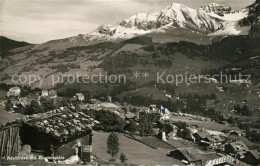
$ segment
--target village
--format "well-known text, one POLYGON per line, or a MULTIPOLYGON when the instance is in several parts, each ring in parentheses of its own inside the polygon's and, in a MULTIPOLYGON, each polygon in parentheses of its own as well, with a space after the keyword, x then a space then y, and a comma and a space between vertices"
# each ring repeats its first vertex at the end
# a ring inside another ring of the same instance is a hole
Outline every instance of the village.
POLYGON ((246 129, 241 129, 235 120, 224 116, 222 121, 217 122, 211 118, 203 116, 180 112, 173 112, 162 105, 158 105, 151 103, 149 107, 144 107, 136 106, 123 102, 113 101, 113 97, 107 96, 87 100, 83 94, 79 92, 74 95, 71 99, 65 99, 59 96, 55 90, 40 89, 21 98, 21 87, 14 86, 9 89, 7 93, 1 96, 0 103, 0 136, 1 144, 0 149, 1 163, 15 164, 17 161, 22 159, 24 163, 77 164, 126 164, 141 165, 144 161, 149 165, 204 165, 209 166, 232 165, 259 165, 260 161, 259 154, 260 147, 258 142, 252 141, 259 139, 259 134, 248 136, 249 131, 246 129), (107 143, 111 134, 116 136, 118 141, 113 154, 107 143))

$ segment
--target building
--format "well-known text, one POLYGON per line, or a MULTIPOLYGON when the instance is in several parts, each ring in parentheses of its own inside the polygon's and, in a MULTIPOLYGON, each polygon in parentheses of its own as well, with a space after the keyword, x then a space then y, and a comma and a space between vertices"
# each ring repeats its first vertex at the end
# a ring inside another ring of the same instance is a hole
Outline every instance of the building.
POLYGON ((195 138, 195 142, 199 143, 203 141, 207 141, 207 138, 211 136, 210 135, 205 129, 201 129, 201 130, 193 134, 194 138, 195 138))
POLYGON ((1 117, 0 118, 0 158, 3 157, 15 157, 19 155, 19 149, 21 148, 20 141, 19 132, 20 134, 21 123, 20 119, 23 118, 23 115, 16 114, 0 110, 1 117))
POLYGON ((52 89, 52 90, 49 91, 49 96, 51 99, 55 99, 57 96, 57 92, 56 91, 52 89))
POLYGON ((76 95, 75 95, 78 101, 83 102, 85 99, 84 95, 81 93, 76 93, 76 95))
POLYGON ((170 157, 172 157, 178 160, 181 160, 184 166, 185 165, 206 165, 207 162, 215 159, 220 157, 215 153, 208 153, 208 154, 197 149, 193 147, 189 147, 187 148, 179 148, 170 152, 170 157))
POLYGON ((91 107, 101 107, 101 101, 96 99, 90 99, 89 102, 91 107))
POLYGON ((144 118, 145 117, 146 117, 150 120, 149 121, 154 123, 160 120, 168 120, 170 117, 170 113, 168 109, 161 106, 161 108, 157 108, 156 105, 150 105, 148 109, 145 109, 139 112, 139 118, 140 120, 144 118))
POLYGON ((232 130, 228 133, 231 135, 241 136, 245 134, 243 131, 239 130, 232 130))
POLYGON ((163 107, 162 105, 161 108, 159 110, 160 116, 160 120, 169 120, 170 119, 170 115, 171 115, 168 109, 163 107))
POLYGON ((258 150, 249 150, 251 151, 247 151, 244 155, 245 156, 243 161, 248 164, 253 165, 259 165, 260 163, 260 158, 258 150))
POLYGON ((75 148, 72 148, 79 143, 83 146, 82 147, 92 144, 92 130, 89 128, 94 125, 94 120, 89 117, 83 113, 77 113, 68 110, 64 111, 59 111, 55 112, 51 111, 47 114, 46 113, 36 116, 36 118, 32 118, 24 122, 21 131, 21 139, 24 144, 30 145, 32 149, 44 156, 52 156, 50 155, 58 156, 62 156, 66 159, 70 157, 75 154, 75 148))
POLYGON ((41 93, 41 97, 47 97, 49 94, 48 90, 42 90, 41 93))
POLYGON ((7 93, 7 97, 12 97, 10 96, 16 97, 20 96, 21 92, 21 88, 17 86, 10 88, 8 92, 7 93))
POLYGON ((237 142, 232 142, 225 145, 225 151, 226 153, 232 155, 230 156, 240 157, 238 158, 242 159, 244 158, 244 154, 248 151, 248 147, 245 145, 243 141, 235 141, 237 142))
POLYGON ((136 121, 137 119, 137 115, 136 115, 133 113, 128 113, 126 114, 125 115, 125 120, 130 121, 128 120, 132 120, 136 121))
POLYGON ((169 133, 168 133, 167 137, 169 140, 172 139, 176 138, 177 133, 178 131, 178 127, 174 125, 172 125, 173 129, 173 131, 169 133))
POLYGON ((141 110, 139 113, 139 119, 140 123, 142 121, 150 122, 151 123, 155 123, 160 120, 160 114, 156 111, 155 111, 148 109, 144 109, 146 110, 141 110))
POLYGON ((193 147, 188 147, 190 148, 179 148, 175 150, 170 152, 170 156, 174 158, 175 159, 182 161, 183 163, 189 165, 187 164, 202 165, 202 158, 201 158, 199 153, 198 150, 193 147))
POLYGON ((224 140, 218 135, 213 135, 211 136, 206 138, 206 142, 210 143, 209 144, 209 148, 212 149, 222 149, 222 147, 224 140))
POLYGON ((206 166, 249 166, 249 165, 231 156, 227 155, 213 159, 207 161, 205 165, 206 166))
POLYGON ((220 124, 227 125, 228 125, 230 124, 226 121, 221 121, 220 124))

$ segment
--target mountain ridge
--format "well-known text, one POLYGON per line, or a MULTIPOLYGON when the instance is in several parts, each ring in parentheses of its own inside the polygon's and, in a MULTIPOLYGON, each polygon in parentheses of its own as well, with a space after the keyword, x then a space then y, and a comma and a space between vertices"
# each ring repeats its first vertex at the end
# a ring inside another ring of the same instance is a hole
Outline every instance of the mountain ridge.
MULTIPOLYGON (((236 35, 247 35, 249 31, 249 26, 240 27, 238 24, 239 20, 240 20, 247 16, 249 10, 245 9, 238 12, 232 11, 231 7, 227 7, 223 5, 215 4, 216 3, 204 5, 200 8, 196 10, 181 4, 173 3, 164 9, 158 12, 150 13, 138 13, 120 22, 119 25, 101 25, 93 32, 85 34, 81 34, 67 38, 54 40, 38 45, 35 49, 42 49, 47 47, 51 48, 54 44, 57 49, 65 47, 66 48, 72 46, 81 46, 92 45, 104 42, 118 42, 135 37, 154 34, 170 34, 167 40, 160 41, 155 38, 154 40, 159 43, 185 41, 185 38, 180 38, 180 36, 188 32, 191 36, 193 33, 196 39, 199 36, 198 44, 209 44, 211 39, 219 36, 236 35), (201 42, 200 40, 204 40, 207 37, 208 42, 201 42), (177 34, 178 41, 175 37, 172 34, 177 34)), ((192 42, 197 42, 194 40, 188 40, 192 42)))

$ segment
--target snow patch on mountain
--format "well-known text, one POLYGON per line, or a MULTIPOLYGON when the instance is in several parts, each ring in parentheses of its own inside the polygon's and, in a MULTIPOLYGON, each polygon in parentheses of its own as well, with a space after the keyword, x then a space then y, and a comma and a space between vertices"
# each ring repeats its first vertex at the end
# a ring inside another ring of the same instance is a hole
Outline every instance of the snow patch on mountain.
POLYGON ((218 14, 211 12, 207 14, 209 15, 216 18, 226 21, 236 21, 236 22, 248 16, 248 9, 243 9, 242 11, 229 13, 227 14, 223 14, 223 16, 217 15, 218 14))
MULTIPOLYGON (((165 37, 164 32, 173 38, 178 38, 178 41, 186 40, 187 36, 186 34, 190 34, 205 36, 209 36, 236 35, 247 34, 248 30, 248 27, 241 28, 238 24, 239 21, 248 15, 248 10, 245 9, 239 12, 234 12, 231 8, 222 5, 214 4, 205 5, 198 9, 193 9, 178 3, 173 3, 164 9, 158 12, 152 13, 138 13, 120 22, 119 25, 114 26, 108 25, 100 25, 94 32, 87 34, 75 36, 69 38, 48 42, 43 46, 50 46, 54 44, 58 47, 63 48, 63 47, 78 46, 91 45, 103 42, 116 42, 142 35, 155 34, 160 34, 161 38, 165 37)), ((163 39, 159 41, 164 41, 163 39)))
POLYGON ((108 26, 104 25, 100 26, 97 30, 89 35, 93 35, 102 38, 108 38, 108 40, 115 39, 124 39, 131 38, 136 36, 154 32, 163 32, 163 29, 170 27, 181 28, 186 29, 190 31, 205 34, 209 34, 220 35, 224 33, 229 33, 229 35, 239 35, 240 31, 236 29, 238 25, 237 26, 237 22, 242 19, 248 15, 248 10, 244 10, 237 12, 232 11, 231 7, 228 7, 214 3, 203 6, 197 10, 188 7, 177 3, 173 3, 161 11, 153 13, 138 13, 124 20, 117 26, 108 26))

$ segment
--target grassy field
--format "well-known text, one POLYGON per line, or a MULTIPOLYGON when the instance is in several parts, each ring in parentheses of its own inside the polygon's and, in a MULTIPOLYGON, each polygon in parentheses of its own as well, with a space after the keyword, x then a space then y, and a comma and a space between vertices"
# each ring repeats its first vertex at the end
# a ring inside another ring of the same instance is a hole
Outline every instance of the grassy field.
POLYGON ((202 127, 209 130, 220 131, 229 129, 230 130, 239 130, 239 128, 235 126, 228 125, 228 126, 217 123, 212 121, 208 122, 195 120, 189 120, 189 118, 185 117, 183 117, 171 116, 170 120, 176 122, 180 121, 185 122, 189 125, 198 125, 198 127, 202 127))
MULTIPOLYGON (((175 164, 179 165, 183 164, 179 161, 166 156, 169 152, 169 150, 165 150, 161 149, 160 150, 156 150, 145 145, 139 142, 133 140, 126 137, 122 134, 118 134, 120 143, 120 150, 116 158, 118 160, 121 153, 125 154, 128 160, 127 162, 129 163, 136 164, 141 165, 139 164, 154 165, 171 165, 175 164)), ((111 158, 109 154, 106 153, 106 141, 108 137, 109 133, 99 132, 93 131, 93 154, 100 158, 105 160, 109 160, 111 158)))
POLYGON ((168 143, 161 140, 157 138, 151 136, 145 137, 138 136, 134 136, 135 139, 145 144, 146 145, 151 147, 155 149, 164 149, 168 150, 167 149, 171 150, 175 148, 169 144, 168 143))

